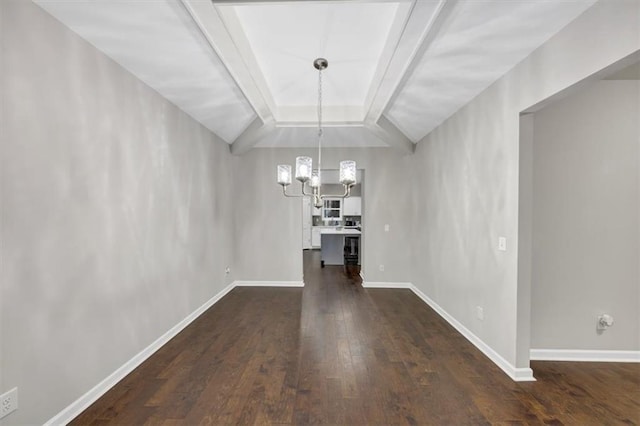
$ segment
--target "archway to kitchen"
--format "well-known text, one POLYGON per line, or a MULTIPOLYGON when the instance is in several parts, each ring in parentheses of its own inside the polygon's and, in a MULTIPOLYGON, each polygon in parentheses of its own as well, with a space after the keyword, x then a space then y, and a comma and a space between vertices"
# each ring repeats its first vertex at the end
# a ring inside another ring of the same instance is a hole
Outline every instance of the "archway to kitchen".
MULTIPOLYGON (((364 170, 358 169, 356 183, 350 192, 350 198, 330 197, 324 199, 322 207, 316 208, 309 197, 302 198, 302 230, 303 270, 305 274, 314 268, 309 266, 329 267, 338 270, 356 282, 361 282, 361 275, 363 255, 364 215, 364 170)), ((344 188, 339 182, 339 171, 331 169, 322 169, 322 193, 338 195, 344 193, 344 188)))

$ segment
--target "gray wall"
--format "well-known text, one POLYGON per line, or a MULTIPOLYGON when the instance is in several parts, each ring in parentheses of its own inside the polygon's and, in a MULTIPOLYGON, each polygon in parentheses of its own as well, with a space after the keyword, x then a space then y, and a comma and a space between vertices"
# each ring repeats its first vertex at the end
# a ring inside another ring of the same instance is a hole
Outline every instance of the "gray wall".
POLYGON ((440 126, 418 144, 414 158, 415 209, 417 214, 414 224, 412 278, 414 284, 489 346, 508 363, 517 368, 527 368, 529 364, 529 317, 518 316, 519 304, 530 304, 530 299, 518 301, 518 293, 526 294, 527 289, 518 287, 519 113, 640 49, 640 22, 635 1, 600 1, 588 10, 440 126), (507 252, 497 251, 498 236, 507 236, 507 252), (484 321, 475 318, 476 306, 484 307, 484 321))
MULTIPOLYGON (((2 423, 41 423, 75 400, 227 285, 232 280, 298 281, 302 279, 300 201, 282 198, 275 182, 275 165, 315 151, 256 149, 241 157, 230 157, 226 145, 29 1, 0 0, 2 43, 0 166, 0 281, 2 296, 0 303, 0 392, 19 386, 21 408, 2 423), (224 276, 228 264, 236 275, 224 276)), ((365 169, 364 202, 364 274, 367 281, 412 282, 511 363, 528 366, 528 359, 516 357, 516 346, 528 348, 528 341, 515 343, 524 319, 517 316, 520 290, 517 283, 518 211, 518 113, 640 48, 636 1, 600 2, 418 144, 415 156, 401 156, 391 149, 331 150, 325 155, 326 166, 350 157, 365 169), (497 236, 508 236, 508 252, 496 252, 497 236), (485 307, 485 321, 479 322, 472 316, 477 304, 485 307)))
POLYGON ((640 350, 640 277, 639 273, 640 245, 640 203, 639 156, 640 134, 639 123, 640 81, 601 81, 575 95, 553 104, 536 113, 534 121, 533 170, 533 234, 531 346, 537 349, 585 349, 640 350), (616 321, 615 326, 600 335, 596 331, 596 316, 605 312, 613 315, 616 321))
MULTIPOLYGON (((275 183, 276 165, 281 164, 294 164, 296 156, 305 155, 311 156, 316 164, 317 152, 312 149, 263 149, 253 149, 243 156, 234 158, 234 169, 238 190, 235 196, 237 241, 235 259, 237 265, 236 276, 238 280, 302 281, 302 245, 301 200, 296 198, 285 198, 279 185, 275 183)), ((356 160, 358 169, 364 169, 363 200, 363 274, 366 281, 379 282, 410 282, 411 224, 413 220, 411 166, 410 156, 402 156, 392 149, 386 148, 354 149, 332 149, 323 149, 323 169, 336 169, 340 160, 356 160), (385 265, 385 271, 379 271, 379 264, 385 265), (384 224, 389 224, 389 232, 384 231, 384 224)), ((299 194, 299 187, 293 184, 291 190, 299 194)))
POLYGON ((231 161, 228 146, 31 2, 1 0, 0 7, 2 33, 0 89, 3 106, 0 116, 0 292, 0 393, 18 386, 20 409, 2 420, 2 424, 41 424, 74 401, 212 297, 233 279, 224 275, 224 266, 231 265, 233 240, 231 161))

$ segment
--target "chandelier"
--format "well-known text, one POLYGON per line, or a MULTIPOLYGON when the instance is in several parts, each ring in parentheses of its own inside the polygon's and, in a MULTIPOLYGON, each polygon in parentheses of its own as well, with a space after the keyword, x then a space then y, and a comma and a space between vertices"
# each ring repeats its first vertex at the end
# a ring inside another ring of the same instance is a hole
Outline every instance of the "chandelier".
POLYGON ((284 196, 289 197, 311 197, 314 205, 317 208, 322 207, 323 199, 328 198, 344 198, 349 197, 352 186, 356 183, 356 161, 347 160, 340 162, 340 182, 344 187, 344 192, 341 194, 321 194, 321 163, 322 159, 321 154, 323 132, 322 125, 322 71, 328 67, 328 61, 323 58, 316 58, 313 63, 314 66, 318 71, 318 167, 314 171, 312 163, 312 158, 307 156, 300 156, 296 157, 295 173, 295 179, 301 183, 301 194, 291 194, 287 193, 287 186, 292 183, 292 171, 290 165, 277 165, 277 183, 282 186, 284 196))

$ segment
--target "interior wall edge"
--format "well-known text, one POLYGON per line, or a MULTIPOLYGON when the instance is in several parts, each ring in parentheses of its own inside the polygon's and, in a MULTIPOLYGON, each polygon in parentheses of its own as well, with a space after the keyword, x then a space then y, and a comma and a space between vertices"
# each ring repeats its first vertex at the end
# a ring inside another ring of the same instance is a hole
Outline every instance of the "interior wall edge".
POLYGON ((411 290, 430 307, 452 326, 496 365, 514 381, 518 382, 523 381, 536 381, 531 368, 518 368, 509 362, 481 339, 462 324, 414 285, 411 283, 411 290))

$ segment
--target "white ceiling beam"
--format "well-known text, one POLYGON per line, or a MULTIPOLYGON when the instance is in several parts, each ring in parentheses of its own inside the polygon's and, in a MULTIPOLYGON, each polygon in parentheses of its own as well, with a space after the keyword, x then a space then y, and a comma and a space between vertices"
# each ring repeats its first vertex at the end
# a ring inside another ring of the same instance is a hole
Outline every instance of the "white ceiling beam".
POLYGON ((377 123, 387 107, 395 98, 417 65, 420 59, 447 20, 458 0, 441 0, 433 12, 433 3, 418 0, 414 4, 393 56, 390 61, 383 78, 377 88, 365 118, 366 123, 377 123))
POLYGON ((459 0, 444 0, 446 4, 443 4, 434 20, 430 23, 430 27, 425 37, 421 42, 406 69, 403 73, 400 80, 397 85, 387 103, 385 109, 393 103, 400 93, 418 65, 426 51, 434 40, 440 33, 445 25, 450 19, 459 0))
POLYGON ((365 123, 365 127, 389 146, 398 150, 404 154, 413 154, 416 145, 410 140, 392 123, 385 117, 381 116, 377 123, 365 123))
POLYGON ((256 118, 234 142, 231 146, 231 153, 235 155, 242 155, 251 149, 264 137, 276 129, 275 121, 271 120, 264 123, 260 118, 256 118))
POLYGON ((378 60, 373 77, 369 86, 363 107, 363 114, 370 110, 374 99, 387 73, 388 67, 397 50, 401 39, 414 6, 414 1, 399 5, 396 11, 396 15, 393 20, 384 48, 378 60))
POLYGON ((266 123, 274 120, 272 109, 269 104, 269 100, 260 88, 260 82, 256 82, 240 52, 241 46, 237 46, 226 26, 224 21, 211 1, 193 0, 181 0, 186 9, 207 41, 221 60, 255 112, 262 121, 266 123))
MULTIPOLYGON (((232 10, 223 13, 214 4, 226 5, 279 3, 283 0, 215 0, 211 1, 193 0, 181 0, 199 28, 216 53, 220 57, 238 86, 259 117, 233 142, 231 151, 235 154, 242 154, 257 144, 261 138, 275 129, 277 124, 275 114, 277 109, 262 75, 253 75, 251 69, 258 69, 254 56, 232 10), (236 23, 238 28, 228 28, 236 23), (247 64, 247 53, 250 60, 247 64)), ((401 37, 377 85, 367 97, 371 104, 365 106, 366 115, 361 123, 389 145, 405 153, 413 153, 414 143, 382 114, 393 98, 417 64, 417 60, 425 51, 457 0, 440 0, 434 11, 433 2, 425 2, 418 0, 399 0, 411 4, 411 12, 401 28, 401 37)), ((312 2, 368 2, 372 0, 308 0, 312 2)), ((282 124, 292 125, 301 120, 283 120, 282 124)), ((353 117, 344 123, 353 124, 353 117)), ((394 0, 373 0, 382 2, 394 0)))
POLYGON ((276 106, 269 88, 254 53, 250 43, 234 8, 226 7, 228 8, 215 8, 225 25, 227 31, 233 41, 246 69, 251 77, 272 115, 275 114, 276 106))
MULTIPOLYGON (((331 123, 352 123, 357 122, 362 123, 364 116, 364 112, 362 106, 335 105, 331 105, 322 107, 322 118, 323 124, 329 125, 331 123)), ((275 117, 278 123, 313 122, 318 126, 318 105, 298 105, 296 106, 280 106, 276 111, 275 117)))

